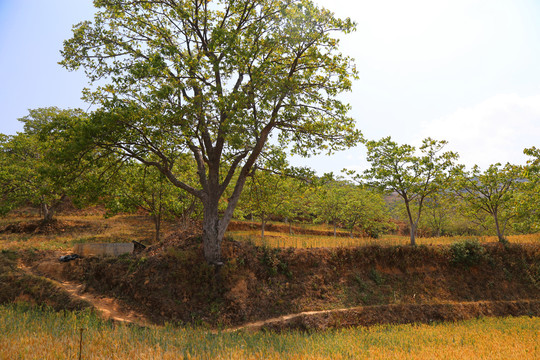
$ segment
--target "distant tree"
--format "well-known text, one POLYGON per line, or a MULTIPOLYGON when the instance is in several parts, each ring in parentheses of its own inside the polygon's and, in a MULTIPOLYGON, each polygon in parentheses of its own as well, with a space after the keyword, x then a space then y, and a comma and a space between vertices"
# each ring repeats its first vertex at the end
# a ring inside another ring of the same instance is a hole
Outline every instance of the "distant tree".
POLYGON ((492 217, 496 231, 497 236, 500 242, 506 243, 505 232, 509 221, 517 215, 516 200, 517 191, 523 182, 524 178, 523 167, 514 165, 507 163, 504 167, 499 163, 490 166, 485 171, 481 171, 479 167, 475 165, 470 172, 461 168, 456 171, 455 183, 456 185, 456 194, 464 200, 469 206, 471 210, 488 214, 492 217))
POLYGON ((359 137, 354 120, 346 114, 350 108, 337 99, 337 94, 351 89, 351 79, 357 76, 351 59, 338 52, 338 41, 332 34, 353 32, 355 25, 349 20, 338 20, 330 11, 319 8, 307 0, 217 0, 212 2, 199 0, 175 1, 150 0, 142 2, 118 1, 94 1, 98 9, 94 22, 82 22, 74 27, 73 37, 64 43, 62 66, 72 70, 84 68, 89 79, 98 86, 84 93, 85 99, 102 106, 93 116, 84 134, 90 145, 116 152, 158 169, 174 185, 199 198, 204 206, 203 233, 204 255, 209 264, 221 265, 221 243, 245 183, 272 135, 284 149, 291 143, 291 152, 303 155, 346 148, 355 144, 359 137), (198 182, 196 186, 185 183, 174 170, 179 154, 190 154, 197 163, 198 182), (228 188, 232 188, 224 212, 218 210, 228 188))
POLYGON ((109 183, 109 187, 106 191, 105 202, 109 216, 121 212, 133 212, 141 209, 145 211, 151 216, 155 229, 155 241, 159 243, 160 239, 162 220, 181 216, 184 220, 194 214, 199 204, 198 198, 172 185, 155 167, 150 167, 133 161, 124 163, 116 172, 115 181, 109 183))
POLYGON ((242 212, 257 216, 261 219, 261 235, 264 240, 266 222, 269 217, 274 216, 289 219, 294 216, 300 202, 300 196, 306 180, 311 178, 313 175, 312 171, 306 168, 295 168, 291 167, 286 159, 286 154, 280 149, 274 147, 268 156, 265 156, 264 163, 254 169, 246 184, 246 188, 240 200, 239 209, 242 212))
POLYGON ((441 236, 447 234, 453 218, 456 218, 458 212, 455 198, 453 193, 449 189, 445 189, 442 191, 436 192, 432 194, 425 200, 424 207, 425 211, 424 222, 433 232, 435 236, 441 236))
POLYGON ((524 150, 524 153, 531 157, 524 168, 524 179, 516 195, 517 209, 517 215, 515 220, 514 227, 517 231, 524 233, 534 233, 540 231, 540 149, 533 147, 524 150))
POLYGON ((79 121, 83 121, 86 115, 81 110, 62 110, 55 107, 30 110, 27 116, 19 119, 24 125, 24 132, 9 136, 2 136, 0 146, 0 183, 3 190, 1 194, 0 207, 3 213, 23 204, 28 203, 39 206, 43 221, 48 222, 52 220, 58 207, 68 195, 81 198, 87 197, 97 178, 94 171, 96 164, 92 164, 85 156, 78 158, 63 158, 60 154, 65 146, 62 133, 74 127, 79 121))
POLYGON ((349 231, 352 238, 355 227, 361 231, 362 235, 366 235, 374 238, 378 238, 382 232, 386 230, 390 225, 388 221, 387 209, 382 195, 366 188, 363 186, 349 185, 344 195, 345 199, 345 206, 342 208, 340 217, 343 224, 349 231))
POLYGON ((362 185, 356 185, 339 178, 335 179, 333 174, 327 174, 318 180, 318 186, 311 189, 312 197, 311 205, 316 217, 316 221, 325 222, 333 226, 334 237, 337 237, 337 228, 340 227, 347 229, 352 237, 355 229, 359 230, 364 234, 369 236, 376 237, 388 226, 385 203, 383 197, 362 185))
POLYGON ((313 199, 314 210, 318 221, 332 224, 333 228, 334 237, 337 237, 337 228, 340 224, 343 211, 347 203, 347 185, 339 181, 333 180, 316 188, 313 195, 313 199))
POLYGON ((416 155, 416 149, 409 145, 399 145, 388 137, 376 141, 369 141, 365 142, 368 151, 367 159, 371 164, 371 168, 365 171, 364 176, 369 182, 369 184, 385 192, 395 192, 403 199, 410 228, 410 245, 416 245, 415 239, 425 200, 430 196, 444 188, 448 182, 449 172, 458 156, 455 152, 441 152, 447 142, 434 140, 430 138, 424 139, 419 149, 421 154, 416 155))

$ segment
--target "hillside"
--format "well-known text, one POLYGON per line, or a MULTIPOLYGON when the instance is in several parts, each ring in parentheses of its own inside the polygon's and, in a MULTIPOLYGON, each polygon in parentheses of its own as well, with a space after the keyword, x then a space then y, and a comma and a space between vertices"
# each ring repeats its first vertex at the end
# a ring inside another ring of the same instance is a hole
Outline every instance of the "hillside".
MULTIPOLYGON (((313 314, 308 320, 280 321, 290 327, 317 328, 386 323, 426 322, 464 319, 485 315, 540 315, 540 246, 533 244, 515 244, 505 247, 493 244, 481 246, 479 257, 455 257, 448 246, 370 246, 353 248, 271 249, 229 239, 224 242, 226 263, 218 274, 204 262, 200 240, 196 237, 172 238, 139 254, 112 258, 89 257, 65 263, 57 262, 58 252, 22 252, 19 260, 35 272, 51 278, 82 284, 86 292, 117 299, 156 323, 180 323, 203 324, 213 327, 231 327, 300 312, 354 308, 346 315, 340 310, 327 315, 313 314)), ((29 299, 35 295, 22 286, 15 297, 29 299)), ((5 252, 4 257, 14 254, 5 252)), ((40 303, 38 296, 34 301, 40 303)))

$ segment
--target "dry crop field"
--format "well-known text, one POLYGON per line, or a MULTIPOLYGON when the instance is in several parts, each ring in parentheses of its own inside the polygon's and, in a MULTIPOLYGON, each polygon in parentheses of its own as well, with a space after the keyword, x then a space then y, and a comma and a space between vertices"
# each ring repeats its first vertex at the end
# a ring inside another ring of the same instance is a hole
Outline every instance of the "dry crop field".
MULTIPOLYGON (((383 235, 380 239, 357 237, 340 237, 326 236, 304 235, 300 234, 296 235, 291 235, 278 232, 265 232, 265 236, 263 240, 259 231, 253 230, 247 231, 239 231, 229 232, 230 236, 237 240, 241 240, 250 241, 257 245, 264 245, 270 247, 316 248, 319 247, 352 247, 378 245, 389 246, 406 245, 410 244, 410 240, 408 236, 393 235, 383 235)), ((416 239, 418 245, 449 245, 460 240, 471 240, 476 239, 482 243, 495 243, 499 241, 496 236, 455 236, 451 237, 420 237, 416 239)), ((519 235, 511 235, 507 237, 510 243, 533 243, 540 244, 540 233, 535 234, 519 235)))

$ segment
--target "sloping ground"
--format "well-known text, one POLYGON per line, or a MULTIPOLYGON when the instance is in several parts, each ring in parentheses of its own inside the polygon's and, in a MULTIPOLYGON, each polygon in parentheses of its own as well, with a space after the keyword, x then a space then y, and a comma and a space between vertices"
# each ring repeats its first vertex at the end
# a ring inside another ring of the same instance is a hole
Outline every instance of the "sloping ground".
POLYGON ((0 304, 16 302, 24 302, 41 306, 45 305, 57 310, 81 310, 91 306, 88 302, 80 298, 76 298, 49 279, 37 276, 21 269, 17 266, 18 254, 14 252, 6 251, 0 252, 0 304))
POLYGON ((228 331, 257 331, 263 329, 277 331, 296 329, 297 330, 324 330, 330 328, 336 328, 358 326, 366 326, 382 324, 431 323, 445 321, 460 321, 483 317, 524 316, 540 316, 540 300, 521 300, 517 301, 491 301, 435 304, 399 304, 370 306, 342 309, 305 312, 247 324, 229 329, 228 331))
POLYGON ((277 327, 317 328, 363 324, 405 322, 425 322, 448 319, 464 319, 481 315, 539 315, 538 304, 540 297, 540 245, 485 246, 485 253, 468 267, 454 261, 448 247, 377 247, 322 249, 268 249, 228 240, 223 244, 227 261, 219 273, 204 262, 200 240, 195 237, 182 240, 167 242, 140 255, 115 258, 84 258, 63 265, 50 259, 48 270, 45 260, 33 261, 29 259, 28 264, 54 277, 84 284, 87 291, 120 299, 155 323, 178 322, 232 327, 291 314, 337 309, 350 309, 300 315, 278 322, 277 327))
MULTIPOLYGON (((55 286, 63 292, 67 293, 73 301, 78 301, 94 308, 102 318, 119 322, 135 324, 141 326, 151 325, 145 316, 138 313, 121 302, 114 298, 98 295, 85 291, 83 284, 67 281, 57 281, 50 278, 46 280, 52 285, 55 286)), ((30 269, 23 264, 19 264, 18 268, 24 272, 27 276, 40 278, 44 275, 51 276, 50 267, 48 267, 49 271, 45 270, 45 272, 41 273, 34 269, 30 269)), ((47 269, 47 267, 40 267, 43 269, 47 269)))

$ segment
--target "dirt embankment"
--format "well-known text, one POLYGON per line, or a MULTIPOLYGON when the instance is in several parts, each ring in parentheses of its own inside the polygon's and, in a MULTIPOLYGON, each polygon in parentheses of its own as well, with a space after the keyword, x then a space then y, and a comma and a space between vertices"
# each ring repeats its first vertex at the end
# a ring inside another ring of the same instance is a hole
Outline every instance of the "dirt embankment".
POLYGON ((27 264, 54 277, 83 283, 88 291, 121 299, 154 322, 204 323, 213 326, 234 326, 301 312, 361 307, 344 312, 339 310, 288 320, 289 327, 320 328, 345 325, 459 319, 481 315, 540 315, 540 247, 536 245, 485 246, 485 253, 472 264, 466 266, 453 259, 448 247, 378 247, 319 249, 269 249, 228 240, 224 242, 225 264, 217 275, 214 268, 204 262, 200 240, 196 236, 185 240, 171 241, 141 254, 116 258, 83 258, 59 266, 51 260, 52 267, 45 269, 43 259, 27 264), (457 303, 469 303, 465 307, 457 303))
POLYGON ((81 310, 92 306, 88 302, 80 298, 75 298, 52 281, 48 279, 22 270, 17 264, 21 260, 16 252, 2 250, 0 253, 0 304, 18 302, 24 302, 39 306, 44 305, 48 306, 56 310, 81 310))

